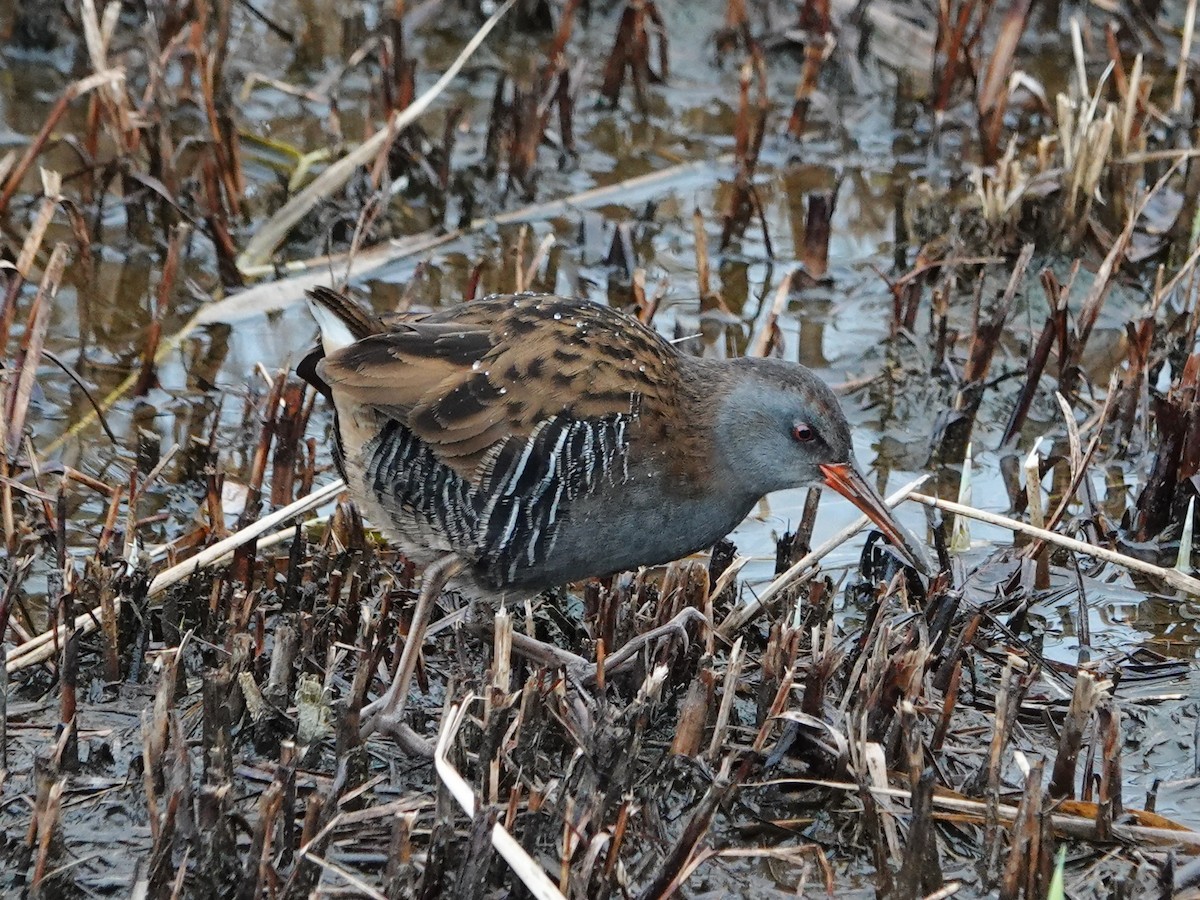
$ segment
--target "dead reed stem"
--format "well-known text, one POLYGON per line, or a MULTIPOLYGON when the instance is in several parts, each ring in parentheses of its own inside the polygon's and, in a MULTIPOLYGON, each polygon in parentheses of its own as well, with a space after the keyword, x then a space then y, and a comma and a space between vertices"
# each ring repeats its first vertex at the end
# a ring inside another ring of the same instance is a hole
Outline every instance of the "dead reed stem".
MULTIPOLYGON (((301 515, 332 500, 345 489, 344 483, 338 480, 241 529, 189 559, 159 573, 148 586, 147 597, 153 598, 202 569, 223 562, 240 547, 273 529, 283 522, 301 515)), ((55 646, 65 638, 67 625, 62 625, 15 647, 6 661, 6 671, 11 673, 43 661, 53 655, 55 646)), ((74 626, 82 636, 95 630, 103 614, 103 607, 98 607, 75 618, 74 626)), ((120 609, 119 596, 114 607, 120 609)))
MULTIPOLYGON (((476 698, 468 697, 460 704, 453 705, 443 719, 435 750, 435 767, 439 777, 467 816, 476 816, 477 802, 469 784, 461 777, 448 758, 449 749, 463 723, 467 708, 476 698)), ((549 878, 544 869, 533 860, 507 829, 497 822, 491 828, 491 840, 495 848, 510 866, 533 896, 541 900, 565 900, 564 896, 549 878)))
POLYGON ((1051 544, 1069 549, 1089 557, 1118 565, 1128 569, 1160 579, 1175 589, 1190 595, 1200 597, 1200 580, 1190 577, 1172 568, 1161 567, 1121 553, 1087 543, 1001 515, 980 510, 961 504, 917 493, 909 493, 909 498, 925 505, 1034 537, 1051 544))
POLYGON ((395 114, 386 129, 382 129, 329 167, 264 223, 250 239, 237 259, 238 270, 248 277, 251 269, 266 262, 291 229, 321 200, 343 187, 357 169, 374 158, 390 135, 399 133, 416 121, 453 80, 489 34, 511 8, 516 0, 506 0, 480 28, 434 85, 403 110, 395 114))
POLYGON ((67 244, 58 243, 51 255, 32 305, 29 324, 23 337, 21 351, 15 364, 17 374, 6 399, 4 421, 0 431, 3 435, 9 467, 15 465, 24 435, 24 426, 50 319, 52 303, 57 294, 67 259, 67 244))

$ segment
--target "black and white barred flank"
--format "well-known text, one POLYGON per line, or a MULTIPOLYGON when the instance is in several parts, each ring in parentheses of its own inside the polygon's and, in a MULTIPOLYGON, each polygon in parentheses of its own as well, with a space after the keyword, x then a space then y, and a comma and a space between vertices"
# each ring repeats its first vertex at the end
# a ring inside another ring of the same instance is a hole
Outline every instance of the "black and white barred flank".
POLYGON ((406 510, 418 521, 438 532, 454 547, 472 545, 482 504, 468 482, 452 469, 438 461, 432 450, 397 420, 388 420, 377 437, 364 448, 367 478, 375 495, 385 507, 394 506, 406 510))
POLYGON ((633 404, 630 412, 582 421, 563 414, 541 422, 527 438, 510 436, 494 450, 483 466, 485 474, 477 486, 437 459, 428 445, 395 419, 388 421, 377 438, 364 449, 368 477, 375 495, 386 506, 396 506, 408 512, 419 524, 440 534, 450 546, 473 558, 477 571, 496 588, 516 582, 519 569, 541 565, 553 550, 559 526, 574 500, 607 486, 614 487, 628 480, 629 425, 638 415, 633 404))

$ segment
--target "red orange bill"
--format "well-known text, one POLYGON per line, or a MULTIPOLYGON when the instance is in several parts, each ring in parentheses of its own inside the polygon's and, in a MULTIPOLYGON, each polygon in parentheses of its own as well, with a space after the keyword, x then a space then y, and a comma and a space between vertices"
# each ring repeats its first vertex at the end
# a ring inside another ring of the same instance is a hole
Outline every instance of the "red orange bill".
POLYGON ((898 522, 882 497, 855 466, 849 463, 825 464, 820 466, 826 485, 841 494, 853 503, 878 527, 914 568, 927 576, 936 573, 919 541, 910 531, 898 522))

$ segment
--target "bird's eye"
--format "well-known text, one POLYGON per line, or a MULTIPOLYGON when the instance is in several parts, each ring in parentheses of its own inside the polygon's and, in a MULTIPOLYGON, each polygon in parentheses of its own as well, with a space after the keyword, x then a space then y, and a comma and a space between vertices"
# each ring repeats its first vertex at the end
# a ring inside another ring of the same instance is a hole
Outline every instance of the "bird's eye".
POLYGON ((805 423, 798 423, 793 426, 792 432, 792 436, 795 441, 799 443, 808 443, 812 441, 816 438, 816 434, 812 427, 805 423))

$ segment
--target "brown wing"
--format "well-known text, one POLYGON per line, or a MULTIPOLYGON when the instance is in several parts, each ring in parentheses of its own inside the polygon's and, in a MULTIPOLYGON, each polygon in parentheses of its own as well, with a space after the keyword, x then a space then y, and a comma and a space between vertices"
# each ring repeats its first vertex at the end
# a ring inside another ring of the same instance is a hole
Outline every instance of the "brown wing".
POLYGON ((478 479, 492 460, 488 453, 513 437, 523 442, 542 424, 558 417, 587 422, 647 411, 650 422, 666 421, 666 407, 677 400, 678 364, 675 350, 650 329, 606 307, 552 296, 518 295, 493 297, 444 310, 416 320, 392 321, 388 333, 371 335, 327 357, 321 365, 324 378, 334 389, 399 420, 430 446, 439 459, 465 477, 478 479))

